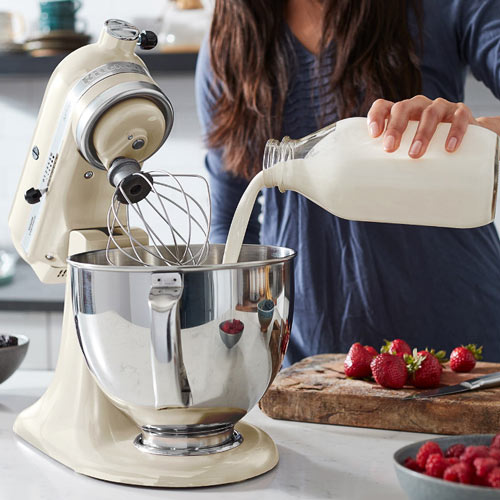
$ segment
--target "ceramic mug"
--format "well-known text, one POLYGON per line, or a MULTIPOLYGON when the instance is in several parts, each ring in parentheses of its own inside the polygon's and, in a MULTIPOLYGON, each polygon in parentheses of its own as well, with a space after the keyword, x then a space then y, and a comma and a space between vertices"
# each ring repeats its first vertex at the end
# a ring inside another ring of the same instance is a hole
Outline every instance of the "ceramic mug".
POLYGON ((80 0, 50 0, 46 1, 40 1, 40 7, 41 13, 39 23, 41 32, 59 31, 61 30, 68 31, 75 31, 76 27, 76 14, 82 5, 80 0))
POLYGON ((8 44, 13 43, 23 37, 25 30, 25 26, 23 17, 17 13, 6 11, 0 11, 0 44, 8 44))

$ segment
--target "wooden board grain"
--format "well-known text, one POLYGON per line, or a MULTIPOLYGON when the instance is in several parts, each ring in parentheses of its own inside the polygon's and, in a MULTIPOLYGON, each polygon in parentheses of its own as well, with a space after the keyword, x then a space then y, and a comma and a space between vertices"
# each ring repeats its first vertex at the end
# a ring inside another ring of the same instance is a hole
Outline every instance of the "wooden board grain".
MULTIPOLYGON (((344 354, 326 354, 309 357, 281 371, 260 403, 261 409, 272 418, 298 421, 372 428, 444 434, 500 433, 500 387, 420 400, 403 400, 405 396, 418 391, 410 386, 399 390, 384 389, 373 382, 346 378, 343 371, 344 354)), ((465 374, 454 373, 448 368, 443 372, 442 385, 454 385, 464 380, 499 371, 500 364, 479 362, 471 373, 465 374)))

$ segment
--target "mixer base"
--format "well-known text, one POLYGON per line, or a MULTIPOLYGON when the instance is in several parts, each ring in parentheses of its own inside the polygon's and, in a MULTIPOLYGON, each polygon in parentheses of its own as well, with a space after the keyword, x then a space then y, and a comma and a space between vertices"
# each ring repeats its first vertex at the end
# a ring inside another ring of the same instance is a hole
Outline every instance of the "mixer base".
MULTIPOLYGON (((76 472, 95 478, 112 482, 141 486, 183 488, 212 486, 240 482, 268 472, 277 465, 279 458, 277 447, 267 433, 258 428, 244 422, 240 422, 234 426, 243 437, 242 443, 234 449, 214 454, 194 456, 169 456, 144 453, 133 445, 133 434, 118 441, 98 443, 80 440, 78 454, 68 453, 68 443, 47 443, 42 451, 76 472)), ((23 437, 22 429, 17 429, 17 434, 23 437)))

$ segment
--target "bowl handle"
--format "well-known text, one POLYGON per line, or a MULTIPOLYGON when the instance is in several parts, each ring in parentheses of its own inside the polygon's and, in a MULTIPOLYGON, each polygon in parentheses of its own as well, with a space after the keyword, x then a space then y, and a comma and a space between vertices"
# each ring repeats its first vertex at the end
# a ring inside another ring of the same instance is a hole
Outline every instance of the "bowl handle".
POLYGON ((151 313, 151 342, 152 370, 156 408, 176 406, 183 407, 190 405, 192 400, 190 387, 183 361, 179 312, 179 301, 183 293, 183 279, 181 274, 176 272, 168 273, 152 273, 152 286, 149 296, 149 302, 151 313))

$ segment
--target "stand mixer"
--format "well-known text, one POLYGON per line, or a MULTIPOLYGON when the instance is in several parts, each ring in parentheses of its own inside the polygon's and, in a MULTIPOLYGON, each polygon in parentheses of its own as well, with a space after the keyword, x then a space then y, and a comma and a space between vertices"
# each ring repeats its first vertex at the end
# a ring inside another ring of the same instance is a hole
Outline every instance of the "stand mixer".
POLYGON ((62 61, 52 76, 45 93, 31 147, 10 214, 9 225, 16 249, 44 283, 67 283, 60 354, 53 380, 41 399, 18 415, 13 431, 31 445, 77 472, 101 479, 135 485, 179 487, 204 486, 245 480, 272 469, 278 461, 277 448, 266 433, 239 420, 260 400, 280 368, 287 345, 293 309, 293 250, 262 246, 244 246, 237 264, 222 265, 223 246, 207 244, 210 219, 194 196, 183 190, 181 176, 144 171, 141 164, 161 147, 173 126, 173 110, 168 99, 154 82, 141 59, 133 53, 136 45, 151 49, 156 37, 120 20, 107 20, 97 43, 76 50, 62 61), (173 243, 169 246, 145 217, 140 204, 147 204, 170 229, 173 243), (187 218, 187 235, 183 236, 171 220, 169 201, 187 218), (228 340, 224 325, 228 321, 241 326, 237 337, 228 340), (206 240, 200 245, 192 245, 192 230, 196 225, 206 240), (134 228, 128 217, 135 210, 144 228, 134 228), (257 304, 264 300, 274 306, 262 313, 257 304), (172 201, 172 193, 180 196, 180 201, 172 201))

